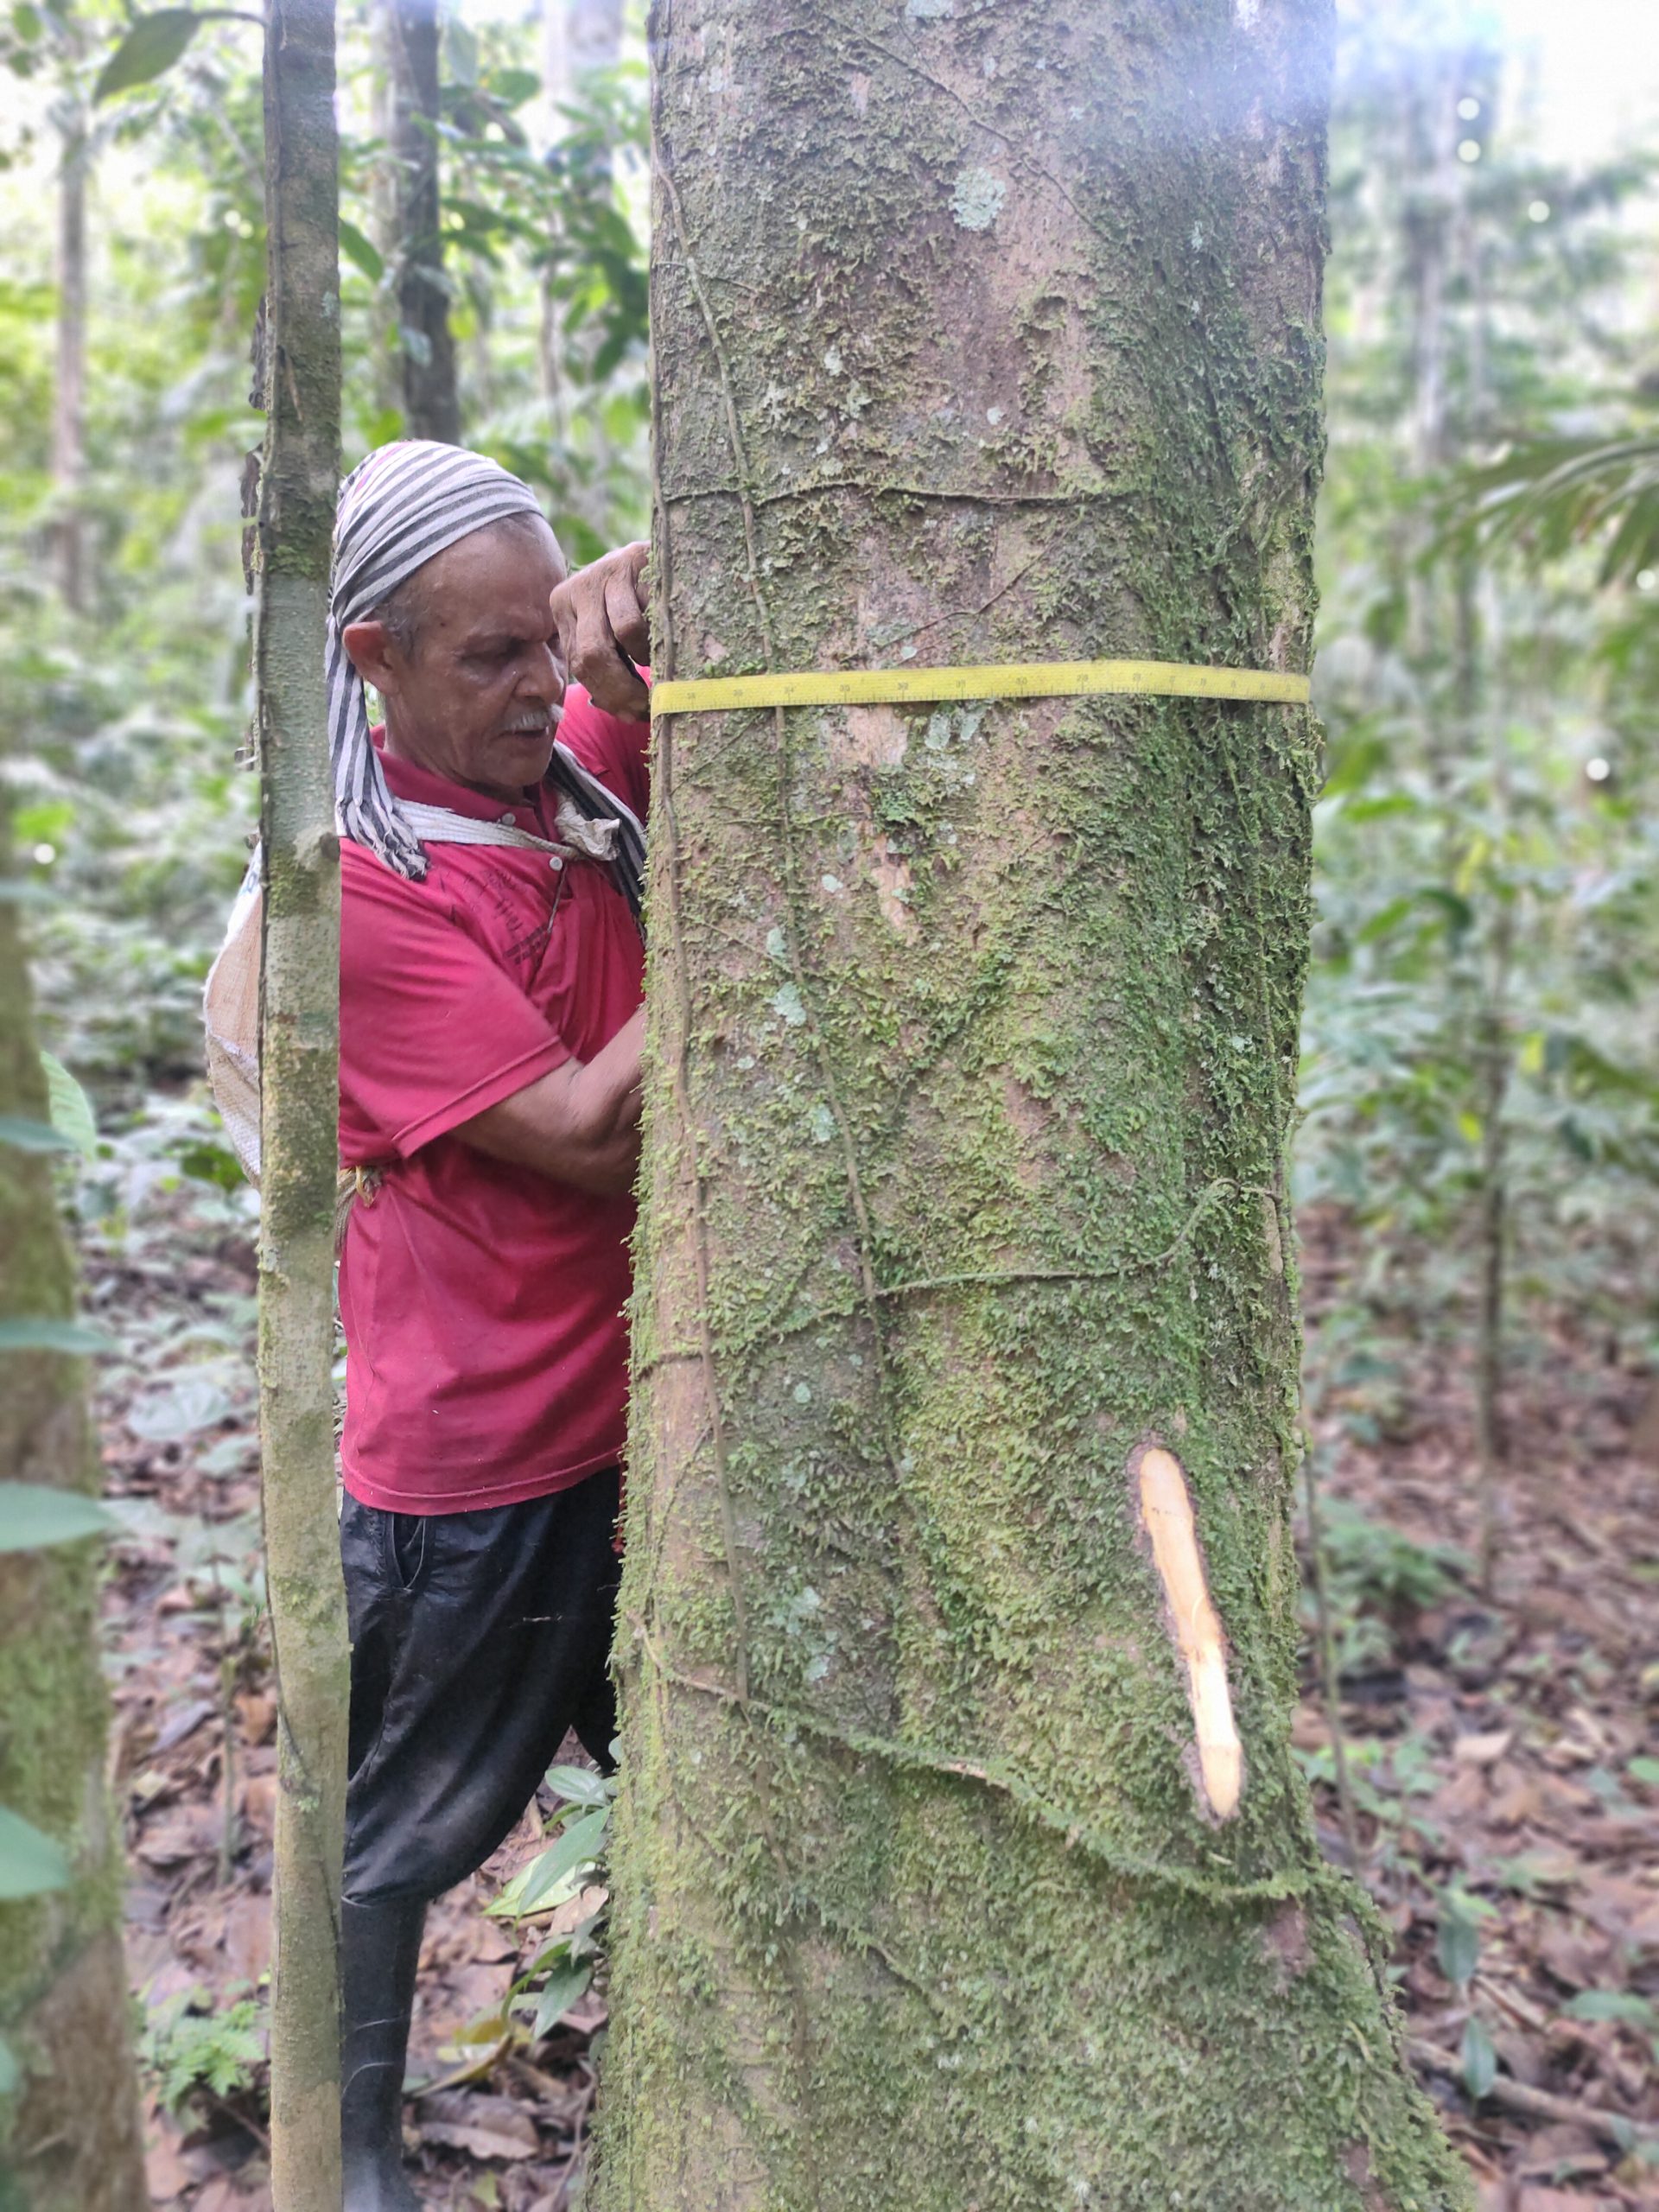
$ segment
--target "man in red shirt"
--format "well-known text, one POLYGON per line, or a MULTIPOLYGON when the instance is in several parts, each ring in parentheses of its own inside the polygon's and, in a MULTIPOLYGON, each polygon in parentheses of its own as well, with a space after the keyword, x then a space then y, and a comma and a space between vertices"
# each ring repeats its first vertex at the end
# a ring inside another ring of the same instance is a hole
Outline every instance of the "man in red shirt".
POLYGON ((342 499, 334 626, 353 682, 372 684, 385 708, 372 759, 350 758, 365 725, 358 696, 335 690, 342 844, 340 1152, 359 1180, 341 1257, 340 1306, 348 1349, 341 1539, 353 1637, 350 1767, 342 1931, 345 2013, 341 2090, 346 2212, 415 2212, 401 2163, 402 2082, 425 1904, 480 1865, 516 1823, 569 1727, 602 1760, 615 1727, 607 1666, 625 1415, 631 1189, 637 1163, 643 948, 627 887, 607 850, 647 812, 645 690, 626 654, 645 658, 640 546, 571 578, 529 492, 478 456, 409 444, 370 457, 342 499), (352 499, 364 476, 392 500, 370 557, 357 559, 352 499), (567 687, 562 635, 620 714, 567 687), (398 505, 400 471, 414 488, 458 482, 461 504, 398 505), (480 487, 488 521, 420 556, 473 513, 465 499, 480 487), (376 575, 402 576, 370 607, 376 575))

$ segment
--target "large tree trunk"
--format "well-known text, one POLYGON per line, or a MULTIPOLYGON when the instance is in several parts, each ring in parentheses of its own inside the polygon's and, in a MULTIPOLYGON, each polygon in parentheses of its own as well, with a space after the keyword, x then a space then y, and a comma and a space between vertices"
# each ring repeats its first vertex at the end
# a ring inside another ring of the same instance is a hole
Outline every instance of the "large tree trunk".
POLYGON ((264 1521, 273 1643, 280 1704, 272 1984, 271 2120, 273 2194, 279 2212, 328 2212, 340 2204, 339 1925, 346 1774, 348 1646, 338 1540, 333 1420, 333 1234, 337 1160, 339 860, 327 732, 323 645, 338 468, 340 378, 333 8, 327 0, 274 0, 268 22, 265 79, 266 198, 270 243, 263 386, 269 418, 260 481, 255 664, 262 784, 261 828, 264 868, 261 1027, 262 1105, 259 1371, 264 1521))
POLYGON ((449 296, 442 264, 438 124, 440 110, 438 0, 391 0, 385 23, 391 92, 390 145, 394 181, 397 290, 405 430, 409 436, 459 444, 461 435, 454 346, 448 320, 449 296))
POLYGON ((84 472, 84 405, 86 300, 86 187, 89 155, 83 116, 76 107, 62 130, 58 188, 56 365, 52 450, 52 476, 56 512, 53 532, 57 586, 65 604, 76 612, 84 610, 87 591, 86 525, 80 505, 84 472))
MULTIPOLYGON (((129 2028, 130 1999, 119 1934, 121 1852, 105 1783, 107 1707, 97 1643, 98 1548, 83 1541, 0 1554, 0 1803, 59 1844, 69 1862, 67 1885, 0 1905, 0 2037, 22 2078, 16 2095, 0 2094, 0 2202, 20 2212, 146 2212, 146 2190, 129 2028)), ((0 1479, 92 1491, 98 1472, 86 1416, 85 1368, 60 1351, 0 1349, 0 1479)), ((73 1265, 60 1226, 45 1157, 0 1141, 0 1318, 68 1317, 74 1304, 73 1265)), ((34 1039, 16 903, 0 898, 0 1115, 41 1122, 47 1091, 34 1039)), ((10 847, 0 819, 0 877, 10 876, 10 847)))
MULTIPOLYGON (((628 1544, 618 1650, 626 1697, 614 1999, 597 2201, 606 2212, 1440 2212, 1465 2193, 1389 2018, 1381 1931, 1354 1887, 1320 1861, 1287 1735, 1296 1691, 1297 1327, 1284 1179, 1305 950, 1317 732, 1295 709, 1123 699, 680 716, 660 725, 652 894, 652 1032, 628 1544)), ((1319 406, 1325 0, 1031 0, 1010 11, 795 0, 735 16, 712 0, 658 0, 655 272, 657 675, 1146 655, 1243 667, 1306 668, 1319 406)))

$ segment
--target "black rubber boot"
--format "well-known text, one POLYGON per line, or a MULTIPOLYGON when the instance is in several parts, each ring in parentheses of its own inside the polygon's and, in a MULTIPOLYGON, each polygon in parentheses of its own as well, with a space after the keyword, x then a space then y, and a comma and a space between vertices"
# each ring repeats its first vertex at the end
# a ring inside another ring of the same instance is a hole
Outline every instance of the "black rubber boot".
POLYGON ((341 1929, 343 2001, 341 2125, 345 2212, 419 2212, 419 2202, 404 2171, 402 2130, 403 2087, 425 1904, 417 1899, 363 1904, 343 1903, 341 1929))

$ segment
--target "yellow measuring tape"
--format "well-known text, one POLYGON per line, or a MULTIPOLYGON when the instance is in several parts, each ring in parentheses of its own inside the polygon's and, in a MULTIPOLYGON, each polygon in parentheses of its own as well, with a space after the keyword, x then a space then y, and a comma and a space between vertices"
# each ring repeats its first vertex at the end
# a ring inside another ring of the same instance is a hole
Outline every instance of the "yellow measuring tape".
POLYGON ((652 690, 652 715, 784 706, 842 705, 1115 694, 1178 696, 1307 704, 1310 682, 1305 675, 1138 660, 1094 661, 906 668, 849 671, 804 671, 657 682, 652 690))

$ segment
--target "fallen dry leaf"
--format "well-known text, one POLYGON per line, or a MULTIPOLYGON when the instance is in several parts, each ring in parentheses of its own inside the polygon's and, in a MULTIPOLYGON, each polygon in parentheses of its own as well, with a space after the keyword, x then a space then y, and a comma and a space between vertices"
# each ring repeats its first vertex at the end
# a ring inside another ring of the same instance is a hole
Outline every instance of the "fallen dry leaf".
POLYGON ((1513 1739, 1513 1730, 1502 1730, 1465 1735, 1458 1738, 1454 1745, 1454 1757, 1459 1763, 1479 1767, 1494 1766, 1508 1750, 1513 1739))
POLYGON ((537 2156, 541 2141, 534 2120, 510 2098, 456 2092, 439 2092, 422 2101, 416 2125, 422 2141, 461 2150, 481 2159, 516 2161, 537 2156))

